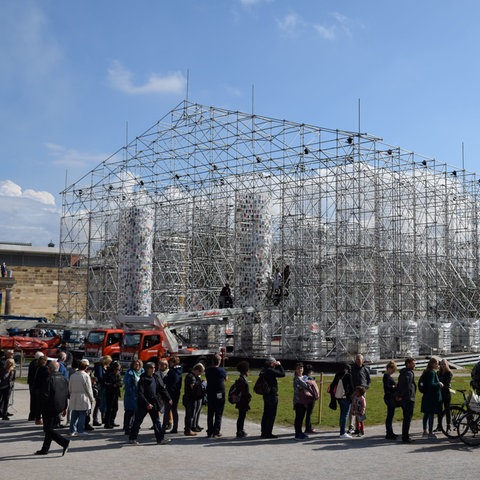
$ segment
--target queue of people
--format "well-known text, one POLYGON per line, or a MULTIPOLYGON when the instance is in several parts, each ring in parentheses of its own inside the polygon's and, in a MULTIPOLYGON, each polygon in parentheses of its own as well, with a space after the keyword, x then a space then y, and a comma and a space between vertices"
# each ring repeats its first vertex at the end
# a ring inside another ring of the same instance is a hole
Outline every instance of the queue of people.
MULTIPOLYGON (((183 369, 177 356, 162 360, 158 366, 152 363, 144 364, 138 360, 132 361, 122 378, 120 363, 103 356, 93 370, 88 360, 82 360, 69 370, 65 365, 66 357, 62 352, 57 360, 49 359, 38 351, 28 368, 28 380, 30 395, 30 420, 43 427, 45 434, 43 446, 36 454, 47 455, 53 440, 61 446, 63 455, 67 452, 70 441, 58 433, 61 415, 68 419, 70 436, 86 435, 93 428, 90 424, 92 414, 94 425, 110 429, 121 426, 115 423, 122 384, 124 395, 123 430, 130 444, 137 445, 140 428, 148 413, 158 445, 170 443, 165 433, 179 433, 178 404, 181 396, 185 412, 184 436, 195 436, 205 429, 199 425, 202 406, 207 403, 207 419, 206 432, 208 439, 221 437, 222 420, 226 399, 227 372, 221 365, 221 355, 215 355, 212 364, 206 369, 202 363, 196 364, 183 378, 183 369), (101 423, 95 415, 96 410, 101 414, 101 423)), ((385 440, 396 440, 398 436, 393 429, 393 420, 396 409, 401 408, 403 413, 401 439, 405 443, 413 442, 410 431, 418 388, 423 394, 421 404, 423 437, 435 439, 440 426, 440 415, 450 404, 450 390, 452 374, 446 359, 431 358, 419 379, 415 379, 416 360, 409 356, 395 381, 397 366, 393 360, 388 362, 383 377, 383 399, 386 407, 385 440), (438 416, 438 425, 434 430, 435 416, 438 416)), ((372 381, 362 355, 358 353, 352 366, 347 363, 341 363, 328 390, 331 397, 330 408, 339 410, 339 434, 341 438, 361 437, 365 435, 365 425, 367 406, 367 392, 372 381)), ((293 379, 293 401, 295 440, 304 440, 313 432, 311 416, 316 399, 312 366, 297 363, 293 379)), ((259 375, 266 385, 261 393, 263 400, 263 412, 261 422, 261 438, 277 439, 273 432, 279 399, 277 379, 285 376, 285 371, 279 360, 269 357, 259 375)), ((239 375, 235 385, 235 401, 230 400, 238 411, 236 438, 246 438, 245 422, 251 399, 248 362, 242 361, 237 366, 239 375)), ((6 352, 0 363, 0 419, 9 420, 8 406, 15 379, 15 365, 12 352, 6 352)), ((451 420, 447 412, 446 424, 449 429, 451 420)))

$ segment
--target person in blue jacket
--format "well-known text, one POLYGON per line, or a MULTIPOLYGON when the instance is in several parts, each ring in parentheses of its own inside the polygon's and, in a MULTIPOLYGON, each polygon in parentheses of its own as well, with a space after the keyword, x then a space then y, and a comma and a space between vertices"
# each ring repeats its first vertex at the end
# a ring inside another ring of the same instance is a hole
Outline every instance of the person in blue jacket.
POLYGON ((126 435, 129 435, 132 425, 133 425, 134 415, 137 408, 138 390, 138 382, 142 373, 144 372, 143 367, 143 362, 140 360, 133 360, 130 365, 129 368, 125 373, 123 381, 124 385, 124 410, 123 429, 126 435))

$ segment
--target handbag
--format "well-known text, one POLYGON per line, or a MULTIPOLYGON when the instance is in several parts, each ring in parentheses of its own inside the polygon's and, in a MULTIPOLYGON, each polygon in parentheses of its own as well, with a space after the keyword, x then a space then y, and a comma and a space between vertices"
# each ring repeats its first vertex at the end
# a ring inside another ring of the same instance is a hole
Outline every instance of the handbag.
POLYGON ((396 408, 401 406, 402 404, 402 400, 395 391, 390 394, 390 401, 392 405, 396 408))
POLYGON ((329 404, 329 408, 333 410, 336 410, 337 408, 337 402, 334 396, 332 394, 331 399, 329 404))
POLYGON ((336 399, 341 399, 345 398, 345 391, 343 383, 343 377, 338 380, 338 381, 334 395, 336 399))

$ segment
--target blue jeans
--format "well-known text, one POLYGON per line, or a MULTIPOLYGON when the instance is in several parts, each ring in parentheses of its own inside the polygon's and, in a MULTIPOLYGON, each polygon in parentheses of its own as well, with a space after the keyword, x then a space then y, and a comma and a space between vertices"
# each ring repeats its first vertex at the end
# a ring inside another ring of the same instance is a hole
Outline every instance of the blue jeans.
POLYGON ((73 410, 72 412, 71 410, 70 425, 70 432, 72 433, 77 432, 81 434, 85 432, 84 431, 87 411, 83 411, 73 410))
POLYGON ((349 413, 351 404, 351 400, 346 398, 344 398, 339 400, 340 412, 340 435, 343 435, 345 433, 347 420, 349 413))

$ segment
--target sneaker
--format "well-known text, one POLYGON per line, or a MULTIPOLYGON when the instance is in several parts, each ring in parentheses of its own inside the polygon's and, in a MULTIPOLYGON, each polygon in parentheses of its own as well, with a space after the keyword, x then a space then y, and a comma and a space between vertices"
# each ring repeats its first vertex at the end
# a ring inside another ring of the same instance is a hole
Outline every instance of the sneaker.
POLYGON ((353 438, 350 434, 346 432, 346 433, 340 435, 340 438, 353 438))
POLYGON ((351 434, 355 432, 355 429, 353 425, 350 425, 347 431, 347 433, 351 434))
POLYGON ((306 429, 305 432, 307 434, 312 434, 317 433, 315 429, 313 428, 309 428, 311 429, 306 429))
POLYGON ((237 432, 236 437, 239 438, 244 438, 248 436, 248 434, 244 431, 239 431, 241 432, 237 432))
POLYGON ((355 435, 355 436, 359 438, 363 437, 364 436, 364 432, 360 431, 355 435))
POLYGON ((157 445, 165 445, 170 443, 171 441, 171 439, 169 438, 164 438, 163 440, 159 441, 157 441, 157 445))
POLYGON ((298 440, 303 440, 308 439, 308 436, 303 433, 297 435, 295 435, 295 439, 298 440))
POLYGON ((93 426, 99 426, 103 425, 99 422, 95 420, 94 422, 93 420, 93 426))
POLYGON ((128 444, 129 443, 131 445, 139 446, 141 444, 136 440, 129 440, 128 444))
POLYGON ((78 433, 76 432, 72 432, 69 434, 71 437, 78 436, 78 433))
POLYGON ((214 439, 215 438, 219 438, 222 437, 222 434, 220 432, 213 434, 214 439))
POLYGON ((436 439, 437 437, 438 436, 434 433, 429 433, 428 436, 429 439, 436 439))

